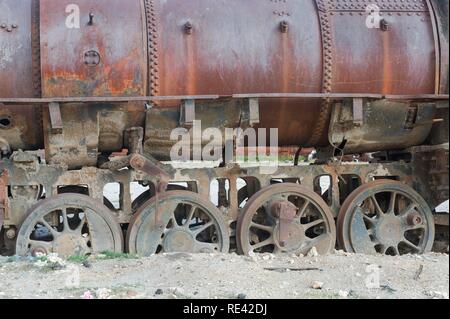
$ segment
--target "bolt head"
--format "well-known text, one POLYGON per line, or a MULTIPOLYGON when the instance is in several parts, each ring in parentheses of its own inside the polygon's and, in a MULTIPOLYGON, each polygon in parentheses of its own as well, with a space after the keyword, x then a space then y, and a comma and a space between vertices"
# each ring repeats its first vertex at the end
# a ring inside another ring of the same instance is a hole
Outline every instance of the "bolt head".
POLYGON ((408 219, 408 224, 412 226, 417 226, 422 224, 423 223, 423 219, 422 218, 419 214, 415 213, 413 213, 409 215, 407 221, 408 219))
POLYGON ((14 239, 16 236, 16 230, 13 228, 11 228, 7 230, 6 233, 6 237, 9 239, 14 239))

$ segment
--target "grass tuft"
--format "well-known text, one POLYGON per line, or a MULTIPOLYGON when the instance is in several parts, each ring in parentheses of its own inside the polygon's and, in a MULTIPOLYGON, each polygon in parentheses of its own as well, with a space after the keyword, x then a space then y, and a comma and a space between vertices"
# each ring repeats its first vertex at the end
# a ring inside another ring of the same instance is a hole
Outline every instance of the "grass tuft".
POLYGON ((104 251, 102 252, 95 257, 100 260, 122 259, 137 259, 139 258, 138 255, 134 254, 123 253, 119 253, 108 251, 104 251))

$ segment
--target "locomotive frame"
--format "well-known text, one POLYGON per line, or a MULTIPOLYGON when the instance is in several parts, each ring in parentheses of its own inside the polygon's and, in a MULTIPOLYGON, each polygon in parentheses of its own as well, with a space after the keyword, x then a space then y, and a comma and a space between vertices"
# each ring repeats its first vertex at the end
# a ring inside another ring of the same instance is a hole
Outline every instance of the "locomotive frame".
MULTIPOLYGON (((248 202, 266 196, 264 192, 273 188, 294 187, 294 193, 312 197, 311 201, 322 207, 324 216, 332 226, 319 236, 311 235, 313 239, 325 234, 323 242, 313 241, 315 248, 321 253, 326 254, 336 247, 355 252, 399 254, 407 252, 420 253, 431 250, 434 240, 435 227, 439 230, 438 237, 440 245, 445 249, 449 215, 432 216, 427 203, 435 207, 448 196, 448 165, 448 143, 432 146, 413 147, 398 154, 392 153, 393 158, 375 158, 369 163, 342 162, 338 154, 324 150, 319 162, 307 165, 278 167, 275 172, 263 174, 264 168, 231 164, 216 168, 176 169, 143 153, 143 128, 131 128, 132 134, 128 134, 129 154, 122 154, 98 167, 84 167, 80 169, 68 169, 67 165, 46 164, 43 152, 19 151, 1 162, 2 174, 0 179, 2 210, 2 233, 5 253, 48 253, 55 251, 62 255, 68 256, 74 253, 74 247, 80 247, 80 239, 72 238, 71 244, 54 243, 55 238, 40 241, 41 246, 30 244, 40 242, 29 240, 30 232, 29 220, 38 209, 52 201, 64 205, 73 205, 89 196, 91 200, 89 210, 109 211, 111 219, 107 222, 116 224, 112 237, 116 238, 115 244, 109 242, 104 248, 119 251, 137 252, 144 255, 167 251, 186 251, 197 252, 228 251, 228 247, 245 254, 252 253, 254 249, 243 243, 252 241, 251 235, 246 235, 242 225, 248 202), (427 226, 426 238, 415 244, 408 239, 406 247, 393 249, 392 240, 398 240, 397 245, 402 244, 398 232, 406 232, 402 227, 390 240, 391 246, 373 246, 380 238, 368 236, 371 227, 342 222, 342 217, 355 210, 346 201, 356 193, 361 193, 362 188, 381 183, 381 191, 393 183, 400 195, 403 191, 425 210, 411 213, 405 219, 406 227, 418 227, 415 223, 427 226), (219 219, 213 239, 219 231, 222 238, 218 245, 192 244, 197 242, 184 233, 169 230, 170 244, 143 247, 138 235, 127 229, 135 227, 137 218, 141 224, 141 215, 150 214, 146 222, 153 231, 160 232, 159 227, 163 227, 166 233, 167 221, 164 216, 169 204, 154 205, 162 198, 173 196, 172 201, 191 196, 191 202, 210 202, 210 188, 212 180, 219 182, 217 197, 218 207, 198 208, 219 219), (120 208, 116 209, 104 196, 103 191, 108 182, 121 184, 120 208), (134 182, 148 186, 148 190, 132 202, 130 186, 134 182), (324 194, 319 185, 321 177, 329 178, 330 187, 324 194), (245 186, 238 189, 238 178, 245 182, 245 186), (176 187, 178 183, 187 183, 185 188, 176 187), (66 198, 68 192, 76 197, 66 198), (28 229, 28 233, 23 233, 24 228, 28 229)), ((180 112, 185 112, 184 106, 188 100, 194 105, 206 102, 233 105, 237 100, 244 106, 252 99, 258 105, 258 100, 278 95, 270 94, 227 97, 209 96, 152 97, 132 98, 35 99, 25 101, 39 104, 52 110, 47 115, 53 131, 59 134, 65 129, 59 111, 67 103, 116 103, 170 99, 181 100, 180 112)), ((314 246, 297 247, 297 243, 305 240, 306 231, 289 228, 293 217, 288 214, 301 209, 282 205, 272 213, 279 218, 278 227, 282 229, 283 219, 287 230, 277 230, 276 244, 256 248, 257 252, 300 252, 305 254, 314 246)), ((407 103, 438 103, 444 112, 447 95, 401 96, 387 96, 355 94, 291 94, 279 94, 286 98, 332 98, 337 108, 347 101, 354 109, 361 99, 375 101, 390 99, 407 103)), ((24 103, 23 99, 2 99, 2 103, 24 103)), ((46 227, 54 228, 61 222, 54 218, 53 224, 49 221, 46 227)), ((83 247, 78 253, 91 251, 91 247, 83 247)), ((42 224, 40 217, 30 223, 42 224)), ((264 225, 260 226, 263 232, 269 229, 264 225)), ((442 134, 440 126, 435 134, 442 134)), ((104 234, 97 241, 105 241, 104 234)))

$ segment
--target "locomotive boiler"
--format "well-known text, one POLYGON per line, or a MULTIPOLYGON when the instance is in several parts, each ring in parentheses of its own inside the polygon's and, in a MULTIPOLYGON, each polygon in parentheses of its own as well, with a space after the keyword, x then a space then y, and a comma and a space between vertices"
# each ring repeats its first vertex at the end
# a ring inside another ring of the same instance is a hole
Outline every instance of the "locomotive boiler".
POLYGON ((448 217, 433 214, 434 208, 448 197, 448 0, 189 0, 19 0, 0 0, 0 182, 0 245, 5 253, 30 254, 55 252, 64 256, 123 250, 144 255, 172 251, 205 252, 236 250, 240 252, 306 253, 314 247, 324 255, 337 246, 352 252, 392 254, 421 253, 431 250, 434 242, 448 238, 448 217), (175 143, 170 134, 177 128, 190 129, 199 120, 204 128, 278 129, 279 146, 312 147, 318 150, 318 160, 310 165, 280 167, 266 175, 257 167, 226 165, 217 168, 177 169, 165 163, 175 143), (345 154, 375 153, 369 163, 342 163, 345 154), (117 184, 119 196, 116 206, 105 194, 105 186, 117 184), (145 190, 137 197, 130 191, 137 182, 145 190), (321 186, 327 180, 327 190, 321 186))

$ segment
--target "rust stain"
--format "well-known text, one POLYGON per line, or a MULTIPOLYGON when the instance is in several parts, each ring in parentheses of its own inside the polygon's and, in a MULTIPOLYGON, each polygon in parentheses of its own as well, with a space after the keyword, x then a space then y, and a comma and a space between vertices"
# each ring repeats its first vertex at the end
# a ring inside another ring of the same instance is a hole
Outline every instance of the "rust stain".
POLYGON ((392 69, 391 54, 390 50, 391 46, 389 34, 388 32, 384 32, 381 36, 383 45, 382 44, 383 56, 383 79, 382 83, 383 83, 382 93, 384 94, 388 94, 392 92, 392 69))

